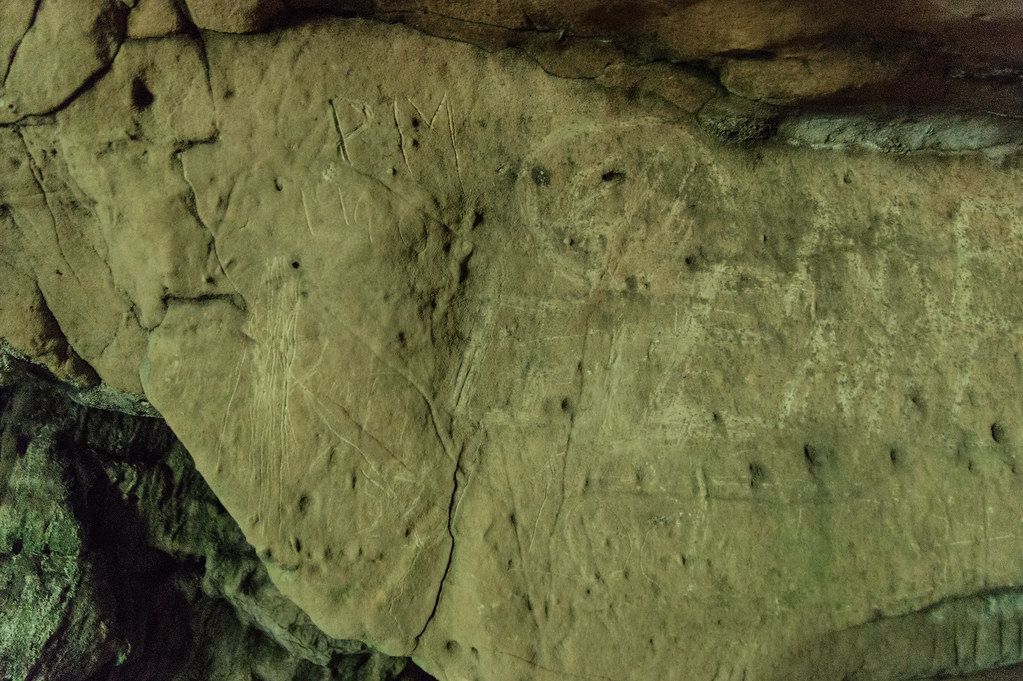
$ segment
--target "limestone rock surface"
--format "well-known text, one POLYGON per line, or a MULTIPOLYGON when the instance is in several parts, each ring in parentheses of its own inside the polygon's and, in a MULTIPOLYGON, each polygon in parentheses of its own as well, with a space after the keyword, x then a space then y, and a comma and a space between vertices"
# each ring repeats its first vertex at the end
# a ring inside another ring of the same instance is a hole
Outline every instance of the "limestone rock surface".
MULTIPOLYGON (((834 73, 862 88, 891 82, 903 64, 825 56, 809 77, 762 51, 851 27, 881 42, 925 22, 934 40, 989 63, 1014 63, 1013 46, 993 51, 986 37, 1019 21, 1010 3, 930 4, 922 16, 902 7, 887 23, 851 7, 704 2, 636 4, 634 22, 609 25, 626 10, 554 4, 527 15, 510 3, 495 28, 523 33, 521 50, 502 49, 506 38, 465 33, 496 8, 466 3, 436 5, 461 28, 445 38, 377 19, 440 14, 427 5, 348 8, 370 19, 297 14, 279 29, 243 36, 258 25, 204 26, 199 1, 188 0, 188 30, 167 37, 123 40, 69 101, 62 81, 40 78, 29 115, 0 128, 0 335, 13 352, 81 391, 96 390, 163 416, 280 588, 329 637, 358 640, 390 655, 407 656, 440 680, 599 679, 917 679, 971 673, 1023 661, 1023 480, 1020 476, 1023 207, 1018 124, 999 98, 983 99, 986 115, 951 100, 938 118, 786 110, 774 106, 842 91, 834 73), (690 60, 726 60, 718 77, 685 68, 690 60), (542 42, 564 23, 579 27, 563 48, 542 42), (635 51, 637 43, 670 55, 657 64, 635 51)), ((978 71, 959 78, 972 89, 991 85, 978 71)), ((109 11, 126 23, 143 4, 109 11)), ((1010 70, 1002 94, 1019 87, 1010 70)))
MULTIPOLYGON (((577 41, 596 43, 603 53, 609 43, 635 57, 695 65, 718 74, 723 85, 736 94, 781 104, 821 105, 878 103, 918 107, 946 107, 1020 115, 1020 65, 1023 58, 1023 7, 1007 0, 873 0, 852 3, 839 0, 758 1, 754 0, 472 0, 261 0, 226 3, 220 0, 187 0, 194 21, 202 28, 243 33, 267 27, 268 22, 296 20, 311 11, 352 14, 413 25, 428 32, 496 47, 553 44, 556 55, 577 41)), ((610 63, 592 57, 592 67, 598 72, 610 63)))
POLYGON ((397 681, 408 661, 376 655, 359 643, 328 638, 272 586, 264 568, 235 525, 195 471, 190 458, 160 420, 80 406, 22 363, 13 363, 0 390, 0 605, 5 616, 0 624, 0 678, 11 681, 73 681, 82 679, 140 681, 330 680, 397 681))

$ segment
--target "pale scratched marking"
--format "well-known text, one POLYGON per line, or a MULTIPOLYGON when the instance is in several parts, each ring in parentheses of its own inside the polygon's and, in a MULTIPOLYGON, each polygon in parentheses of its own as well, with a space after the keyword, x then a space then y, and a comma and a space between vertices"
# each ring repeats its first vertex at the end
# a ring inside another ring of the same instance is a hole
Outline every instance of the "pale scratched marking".
MULTIPOLYGON (((371 210, 366 210, 366 231, 368 240, 371 246, 373 244, 373 233, 374 229, 373 218, 373 214, 371 210)), ((365 197, 365 193, 364 191, 363 197, 365 197)), ((360 205, 362 205, 360 200, 360 205)))
MULTIPOLYGON (((673 377, 680 375, 689 376, 695 353, 698 349, 698 341, 708 333, 707 324, 712 308, 723 288, 721 284, 726 274, 723 269, 718 268, 711 272, 706 285, 705 298, 701 304, 693 305, 687 309, 683 322, 684 326, 683 332, 674 334, 671 351, 664 374, 653 391, 653 404, 662 403, 664 393, 673 377)), ((678 434, 680 439, 684 436, 692 436, 693 428, 691 423, 686 431, 678 434)), ((676 309, 676 326, 677 324, 677 307, 676 309)), ((647 412, 647 419, 651 412, 647 412)))
POLYGON ((474 342, 470 342, 467 347, 466 352, 463 356, 456 377, 456 397, 453 410, 456 413, 460 411, 466 387, 474 371, 479 351, 478 345, 474 342))
MULTIPOLYGON (((501 457, 503 465, 507 487, 512 505, 512 514, 514 514, 518 507, 515 497, 515 493, 508 467, 508 457, 501 457)), ((518 522, 513 524, 513 531, 516 541, 516 547, 518 551, 520 565, 526 565, 525 554, 523 551, 518 522)), ((533 588, 527 572, 522 572, 523 580, 527 596, 532 602, 533 588)), ((533 609, 529 609, 538 631, 541 628, 536 614, 533 609)))
POLYGON ((961 412, 967 389, 971 381, 979 345, 979 334, 971 326, 971 305, 973 298, 973 274, 969 266, 974 253, 970 248, 961 211, 957 213, 953 229, 955 241, 957 268, 951 303, 952 313, 961 325, 972 330, 967 335, 968 350, 963 362, 964 366, 957 371, 954 386, 954 413, 958 416, 961 412), (963 299, 959 299, 961 292, 963 299))
POLYGON ((547 475, 546 478, 546 483, 543 500, 538 510, 534 521, 531 536, 527 548, 527 552, 531 553, 533 544, 538 530, 538 526, 545 506, 547 502, 549 495, 551 483, 551 476, 547 475))
POLYGON ((370 388, 367 392, 366 403, 366 409, 363 421, 367 430, 370 426, 373 413, 374 400, 376 393, 379 377, 377 374, 373 379, 370 388))
POLYGON ((304 215, 308 231, 314 238, 317 236, 312 227, 312 223, 307 202, 307 199, 303 188, 301 188, 300 193, 303 206, 304 215))
POLYGON ((450 100, 445 93, 444 100, 447 106, 447 114, 450 139, 454 156, 456 171, 458 175, 460 184, 462 180, 459 154, 455 137, 455 133, 453 123, 453 117, 450 100))
POLYGON ((492 649, 480 648, 485 652, 500 654, 520 661, 547 674, 552 675, 556 679, 563 679, 568 677, 585 681, 591 680, 598 681, 622 681, 605 675, 587 675, 570 672, 566 670, 549 668, 529 659, 520 656, 516 654, 496 649, 492 649))
MULTIPOLYGON (((424 552, 418 533, 415 533, 415 542, 419 551, 414 552, 413 557, 404 573, 399 581, 401 586, 396 597, 389 599, 388 613, 391 613, 395 603, 400 601, 413 581, 409 579, 417 563, 424 552)), ((400 631, 400 628, 395 629, 400 631)))
POLYGON ((345 329, 365 347, 369 350, 371 354, 385 366, 404 380, 416 390, 427 405, 433 427, 447 457, 454 464, 458 462, 453 452, 454 448, 453 444, 441 427, 437 409, 433 399, 412 375, 410 371, 390 362, 371 344, 358 333, 353 325, 344 319, 339 319, 345 329))
POLYGON ((416 112, 420 120, 425 123, 428 128, 432 130, 437 117, 441 109, 444 107, 447 100, 447 94, 446 92, 441 101, 436 108, 434 113, 430 120, 426 122, 426 118, 422 111, 411 98, 406 97, 406 99, 416 112))
POLYGON ((399 135, 400 149, 405 165, 409 172, 412 172, 408 157, 405 148, 405 137, 398 118, 398 113, 397 100, 393 99, 393 117, 394 123, 399 135))
MULTIPOLYGON (((297 317, 299 309, 297 303, 289 308, 284 301, 284 292, 278 297, 282 302, 279 313, 281 369, 280 373, 281 385, 281 393, 278 399, 281 404, 281 415, 279 420, 278 463, 278 500, 279 512, 283 515, 285 481, 288 477, 289 457, 289 445, 297 447, 297 436, 294 430, 290 411, 291 369, 294 365, 297 345, 296 338, 297 317)), ((301 195, 305 203, 304 190, 301 195)))
POLYGON ((980 503, 981 505, 982 529, 983 547, 983 561, 985 574, 987 574, 990 561, 990 549, 989 526, 989 522, 986 498, 987 498, 986 488, 986 484, 982 483, 980 503))
POLYGON ((418 106, 414 102, 410 97, 406 97, 406 100, 409 104, 416 112, 421 120, 425 119, 425 118, 418 106))
POLYGON ((27 162, 33 178, 49 214, 55 243, 60 257, 77 282, 82 286, 86 288, 79 277, 76 269, 66 256, 61 239, 60 228, 51 200, 51 194, 45 189, 42 171, 37 164, 33 155, 24 131, 20 128, 16 128, 20 140, 25 151, 27 162))
POLYGON ((350 227, 351 223, 349 218, 345 201, 340 185, 336 188, 342 210, 342 215, 346 225, 350 227))
MULTIPOLYGON (((370 431, 356 420, 353 417, 343 405, 337 404, 333 410, 340 412, 360 433, 365 435, 382 450, 398 463, 401 467, 410 473, 412 472, 401 458, 395 453, 370 431)), ((314 402, 325 410, 331 410, 331 405, 316 395, 314 391, 296 378, 296 380, 306 393, 314 402)), ((377 474, 380 471, 367 458, 367 464, 368 462, 377 474)), ((345 444, 353 445, 345 438, 345 444)), ((360 449, 358 451, 365 457, 365 453, 360 449)), ((321 412, 321 417, 325 417, 321 412)))
MULTIPOLYGON (((373 204, 366 200, 368 191, 365 187, 356 203, 352 219, 358 224, 360 222, 359 217, 361 213, 365 213, 365 221, 367 236, 370 246, 374 243, 372 235, 375 227, 371 208, 373 204)), ((395 225, 400 237, 405 244, 409 245, 401 229, 401 215, 399 214, 395 221, 395 225)))
MULTIPOLYGON (((272 261, 266 280, 267 287, 272 291, 263 326, 265 341, 256 343, 255 365, 261 368, 256 375, 252 439, 257 443, 253 451, 258 460, 253 468, 253 480, 258 482, 259 507, 271 509, 270 503, 276 495, 278 517, 283 511, 284 482, 290 463, 287 452, 298 445, 297 432, 292 421, 290 401, 292 387, 289 372, 294 364, 297 351, 296 332, 299 311, 289 293, 274 285, 283 266, 279 259, 272 261)), ((268 518, 268 523, 273 521, 272 513, 268 518)))
MULTIPOLYGON (((253 419, 253 440, 258 444, 255 450, 258 461, 254 471, 258 484, 258 506, 264 509, 268 508, 268 485, 270 476, 268 472, 268 461, 271 451, 271 440, 273 433, 272 422, 273 416, 268 407, 269 401, 267 396, 271 394, 273 369, 275 357, 272 353, 263 357, 261 352, 256 365, 261 369, 258 373, 258 386, 255 404, 257 414, 253 419), (263 424, 264 433, 256 432, 260 424, 263 424)), ((268 285, 272 283, 272 276, 269 272, 264 282, 268 285)), ((268 509, 267 515, 267 523, 272 522, 273 518, 268 509)), ((270 304, 271 310, 274 298, 271 293, 270 304)), ((258 347, 262 349, 264 347, 261 343, 258 347)))
POLYGON ((447 103, 448 98, 448 94, 446 91, 441 101, 438 105, 430 121, 429 126, 432 129, 437 118, 443 106, 447 103))
MULTIPOLYGON (((569 459, 572 447, 576 416, 574 411, 569 418, 569 425, 562 457, 561 484, 561 492, 559 502, 552 525, 552 529, 557 529, 566 498, 566 489, 569 459)), ((586 389, 586 365, 587 347, 589 339, 591 320, 595 305, 586 314, 583 324, 579 363, 578 364, 583 370, 579 374, 575 409, 580 409, 586 389)), ((592 289, 588 297, 592 297, 592 289)))
POLYGON ((790 380, 786 384, 782 400, 779 416, 780 421, 787 419, 792 413, 795 403, 797 389, 804 384, 815 358, 818 358, 828 350, 828 343, 824 336, 825 330, 822 324, 816 324, 813 332, 807 339, 805 345, 812 350, 807 354, 804 347, 805 358, 790 380))
MULTIPOLYGON (((320 411, 317 399, 306 386, 302 386, 314 400, 313 411, 319 418, 322 423, 338 440, 359 454, 363 460, 375 473, 379 475, 379 471, 369 457, 360 447, 337 431, 331 423, 327 415, 320 411)), ((360 468, 359 472, 376 487, 385 493, 393 497, 393 491, 388 488, 383 486, 370 475, 360 468)))
POLYGON ((329 106, 331 110, 334 126, 339 138, 337 148, 341 158, 351 166, 353 165, 347 149, 347 145, 344 131, 333 99, 328 99, 329 106))
POLYGON ((223 441, 224 435, 227 431, 227 427, 233 403, 239 388, 242 372, 240 363, 235 366, 235 380, 226 405, 224 415, 221 426, 221 431, 216 451, 216 466, 215 470, 220 468, 223 450, 223 441))
POLYGON ((363 115, 364 120, 353 133, 362 130, 366 121, 374 119, 373 107, 361 101, 346 100, 353 109, 356 108, 356 104, 359 104, 359 109, 363 115))

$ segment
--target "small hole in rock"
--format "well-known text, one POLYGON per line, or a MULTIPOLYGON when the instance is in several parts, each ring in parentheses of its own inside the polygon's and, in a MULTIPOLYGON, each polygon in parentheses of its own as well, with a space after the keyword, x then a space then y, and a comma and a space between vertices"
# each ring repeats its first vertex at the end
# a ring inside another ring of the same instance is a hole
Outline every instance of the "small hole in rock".
POLYGON ((1007 433, 1005 428, 1000 422, 993 422, 990 427, 991 438, 997 443, 1001 443, 1006 439, 1007 433))
POLYGON ((804 444, 803 451, 803 456, 809 468, 814 469, 821 465, 821 454, 815 447, 809 444, 804 444))
POLYGON ((290 266, 294 269, 299 269, 301 265, 299 261, 293 261, 290 266))
POLYGON ((749 464, 749 484, 752 489, 757 489, 762 486, 766 478, 767 473, 765 468, 759 464, 754 462, 749 464))
POLYGON ((150 107, 155 100, 155 97, 148 87, 145 81, 141 76, 137 76, 132 80, 131 89, 131 99, 132 105, 136 110, 141 111, 150 107))
POLYGON ((531 172, 531 176, 534 183, 539 186, 549 186, 551 183, 551 174, 549 170, 541 166, 534 166, 531 172))

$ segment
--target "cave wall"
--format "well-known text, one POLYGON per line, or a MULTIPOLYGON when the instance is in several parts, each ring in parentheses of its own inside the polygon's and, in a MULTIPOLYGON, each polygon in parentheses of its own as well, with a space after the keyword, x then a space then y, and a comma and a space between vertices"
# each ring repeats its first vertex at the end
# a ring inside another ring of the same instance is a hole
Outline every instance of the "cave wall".
POLYGON ((326 636, 413 660, 438 679, 907 679, 971 673, 1023 661, 1019 511, 1021 219, 1019 8, 1009 2, 845 4, 714 2, 563 3, 38 1, 5 3, 0 69, 0 336, 5 354, 45 372, 88 406, 167 422, 278 588, 326 636))
POLYGON ((80 396, 30 365, 7 358, 0 373, 0 611, 0 677, 8 681, 413 681, 422 675, 408 660, 387 658, 357 642, 327 637, 272 584, 264 567, 235 524, 195 470, 190 457, 162 420, 83 405, 80 396))

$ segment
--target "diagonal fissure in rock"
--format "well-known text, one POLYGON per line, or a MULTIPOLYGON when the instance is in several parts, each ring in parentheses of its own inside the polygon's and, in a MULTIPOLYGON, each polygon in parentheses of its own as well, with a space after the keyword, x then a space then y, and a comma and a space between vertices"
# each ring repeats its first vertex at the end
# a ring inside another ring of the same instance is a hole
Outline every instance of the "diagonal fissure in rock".
POLYGON ((461 469, 465 447, 463 446, 459 451, 452 475, 452 491, 449 503, 447 521, 447 530, 451 543, 445 567, 439 582, 435 598, 430 612, 423 626, 415 638, 415 643, 413 647, 413 653, 419 646, 420 642, 428 627, 434 619, 439 608, 446 581, 452 565, 456 541, 453 529, 454 514, 457 506, 459 491, 459 473, 461 469))

